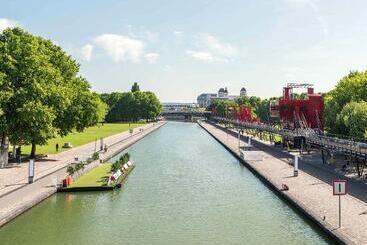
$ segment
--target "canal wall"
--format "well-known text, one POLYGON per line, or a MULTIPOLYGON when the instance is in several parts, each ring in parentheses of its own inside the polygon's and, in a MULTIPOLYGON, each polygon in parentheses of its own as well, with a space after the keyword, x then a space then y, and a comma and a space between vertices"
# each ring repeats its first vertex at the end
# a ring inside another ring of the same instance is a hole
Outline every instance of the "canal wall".
MULTIPOLYGON (((35 182, 31 184, 26 184, 0 197, 0 227, 4 225, 12 220, 57 192, 56 184, 61 180, 67 176, 66 168, 70 165, 69 164, 37 178, 35 182)), ((113 139, 113 143, 110 143, 108 138, 104 141, 109 142, 109 145, 108 152, 99 154, 102 161, 106 161, 143 138, 166 124, 165 120, 153 124, 144 126, 142 131, 136 134, 131 135, 127 137, 119 137, 111 136, 113 139)), ((99 160, 93 162, 93 166, 98 166, 99 160)))
MULTIPOLYGON (((336 225, 337 221, 336 213, 337 209, 331 200, 332 196, 332 190, 329 184, 320 182, 320 180, 301 171, 299 173, 299 177, 293 177, 293 167, 288 164, 281 161, 275 157, 258 149, 254 149, 265 156, 265 160, 261 161, 246 161, 240 157, 240 153, 238 147, 238 139, 234 132, 227 134, 225 129, 213 123, 199 122, 199 125, 238 159, 252 172, 268 186, 279 196, 317 225, 327 234, 336 241, 341 244, 366 244, 367 238, 367 232, 359 225, 365 226, 367 223, 367 219, 359 215, 367 208, 366 204, 355 198, 349 196, 346 198, 348 208, 354 209, 352 217, 348 217, 348 224, 342 225, 342 229, 336 225), (281 187, 283 183, 290 187, 290 191, 283 191, 281 187), (311 194, 316 194, 314 198, 311 194)), ((349 213, 344 212, 344 217, 349 213)))

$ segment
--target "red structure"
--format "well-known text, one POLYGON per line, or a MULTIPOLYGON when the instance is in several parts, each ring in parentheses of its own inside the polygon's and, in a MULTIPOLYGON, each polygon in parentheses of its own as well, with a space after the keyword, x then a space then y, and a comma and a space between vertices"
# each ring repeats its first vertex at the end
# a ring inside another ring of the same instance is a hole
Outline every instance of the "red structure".
POLYGON ((252 114, 252 110, 251 107, 245 106, 241 106, 239 110, 240 111, 235 112, 234 118, 237 119, 242 122, 258 122, 257 118, 254 118, 252 114))
POLYGON ((278 117, 281 119, 284 128, 292 129, 297 128, 307 128, 318 129, 323 130, 323 121, 324 105, 322 95, 314 93, 313 85, 309 84, 300 84, 290 83, 285 87, 283 89, 283 97, 276 101, 272 101, 270 104, 270 117, 278 117), (306 98, 302 99, 298 99, 294 98, 293 91, 294 88, 307 88, 307 93, 306 98))

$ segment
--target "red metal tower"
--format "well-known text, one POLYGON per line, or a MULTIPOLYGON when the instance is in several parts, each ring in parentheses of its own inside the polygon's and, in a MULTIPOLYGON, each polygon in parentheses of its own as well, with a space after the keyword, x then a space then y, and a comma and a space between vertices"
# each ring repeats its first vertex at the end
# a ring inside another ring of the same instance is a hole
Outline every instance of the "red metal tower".
POLYGON ((324 105, 322 95, 314 93, 313 84, 306 84, 288 83, 286 87, 283 88, 283 97, 280 99, 275 101, 271 101, 270 106, 270 117, 279 117, 281 120, 284 128, 292 129, 297 128, 309 128, 323 130, 323 121, 324 105), (293 89, 296 88, 307 88, 306 98, 294 98, 293 89))

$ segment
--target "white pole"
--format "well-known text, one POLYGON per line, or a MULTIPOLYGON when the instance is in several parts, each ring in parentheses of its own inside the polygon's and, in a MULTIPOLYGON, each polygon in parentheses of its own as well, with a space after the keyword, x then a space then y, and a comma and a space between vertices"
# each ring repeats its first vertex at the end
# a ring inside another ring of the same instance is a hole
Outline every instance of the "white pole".
POLYGON ((238 147, 240 150, 240 135, 241 131, 239 129, 238 131, 238 147))
POLYGON ((298 156, 294 156, 294 177, 297 177, 298 175, 298 156))
POLYGON ((251 146, 251 138, 252 137, 248 136, 248 146, 251 146))
POLYGON ((28 183, 33 183, 34 177, 34 166, 35 160, 33 159, 29 159, 28 173, 29 173, 28 183))
POLYGON ((339 228, 341 228, 341 195, 339 195, 339 228))

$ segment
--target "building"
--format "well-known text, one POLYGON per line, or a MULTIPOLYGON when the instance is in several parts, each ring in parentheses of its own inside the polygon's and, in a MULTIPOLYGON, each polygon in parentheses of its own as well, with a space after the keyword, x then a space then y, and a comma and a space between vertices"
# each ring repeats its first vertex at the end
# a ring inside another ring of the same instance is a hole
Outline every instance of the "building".
POLYGON ((213 98, 217 98, 217 94, 215 93, 202 93, 204 94, 200 94, 197 98, 197 103, 198 103, 200 107, 205 108, 209 106, 213 98))
POLYGON ((162 103, 162 106, 163 112, 174 111, 189 111, 194 110, 199 106, 195 103, 162 103))
POLYGON ((247 96, 247 92, 245 88, 243 88, 245 87, 241 88, 240 92, 240 96, 242 97, 247 96))
POLYGON ((238 95, 229 95, 229 93, 227 87, 223 88, 218 89, 218 93, 206 93, 200 94, 197 98, 197 103, 198 103, 200 107, 207 107, 215 100, 234 100, 239 97, 242 96, 247 96, 247 92, 245 88, 244 87, 240 90, 240 94, 238 95))

